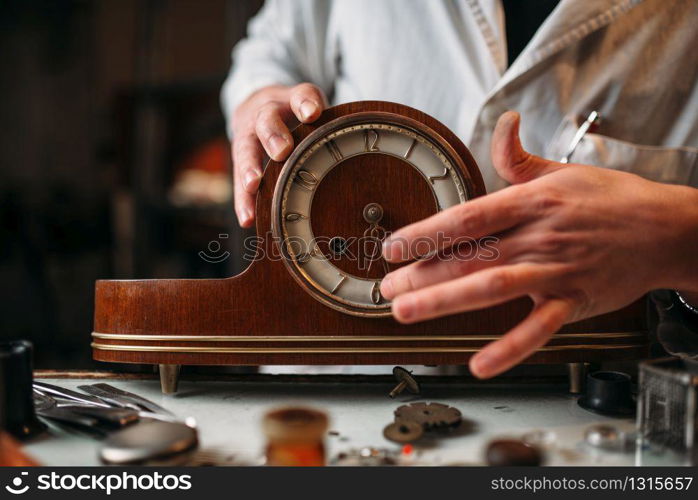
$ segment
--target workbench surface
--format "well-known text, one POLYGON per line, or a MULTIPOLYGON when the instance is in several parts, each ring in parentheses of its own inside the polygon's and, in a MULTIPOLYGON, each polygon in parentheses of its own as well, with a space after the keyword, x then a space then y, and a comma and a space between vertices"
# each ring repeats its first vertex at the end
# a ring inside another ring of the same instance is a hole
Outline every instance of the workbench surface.
MULTIPOLYGON (((264 437, 261 432, 261 418, 268 409, 283 405, 309 405, 327 411, 331 419, 330 428, 333 433, 327 437, 328 458, 353 448, 371 447, 399 449, 399 445, 387 441, 382 434, 383 427, 393 421, 393 411, 400 405, 415 401, 438 402, 455 406, 471 424, 471 430, 456 431, 448 435, 425 439, 415 443, 413 457, 416 462, 429 465, 482 465, 485 444, 494 437, 519 437, 533 431, 545 431, 547 438, 545 448, 547 465, 680 465, 680 458, 667 452, 647 451, 623 453, 606 452, 590 448, 582 441, 585 428, 596 423, 608 423, 624 431, 634 431, 634 420, 608 418, 590 413, 577 406, 576 397, 567 392, 564 384, 514 384, 485 385, 458 381, 422 381, 422 396, 401 395, 392 401, 387 395, 393 384, 383 377, 374 382, 369 378, 337 377, 326 381, 322 377, 293 379, 268 377, 219 381, 181 381, 176 395, 161 395, 159 380, 152 379, 113 379, 38 378, 43 381, 73 389, 82 384, 105 382, 148 398, 183 417, 192 416, 197 420, 201 451, 232 455, 241 463, 263 464, 264 437)), ((98 441, 52 427, 51 434, 30 442, 25 449, 44 465, 98 465, 98 441)))

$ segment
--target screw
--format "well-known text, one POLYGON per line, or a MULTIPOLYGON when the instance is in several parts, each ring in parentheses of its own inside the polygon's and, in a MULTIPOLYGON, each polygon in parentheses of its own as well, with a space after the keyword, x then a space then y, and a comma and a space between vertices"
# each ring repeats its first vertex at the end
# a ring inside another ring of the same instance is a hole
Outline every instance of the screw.
POLYGON ((334 236, 336 237, 331 238, 328 244, 333 254, 338 257, 343 255, 347 249, 347 240, 339 236, 334 236))
POLYGON ((411 374, 412 373, 401 367, 397 366, 393 370, 393 374, 399 383, 389 394, 389 398, 394 398, 406 389, 413 394, 419 394, 420 390, 420 387, 418 383, 411 374))
POLYGON ((389 397, 393 398, 397 395, 401 393, 406 387, 408 382, 402 381, 389 393, 389 397))
POLYGON ((366 221, 371 224, 377 224, 383 217, 383 209, 380 204, 376 203, 369 203, 364 207, 363 212, 363 216, 366 221))

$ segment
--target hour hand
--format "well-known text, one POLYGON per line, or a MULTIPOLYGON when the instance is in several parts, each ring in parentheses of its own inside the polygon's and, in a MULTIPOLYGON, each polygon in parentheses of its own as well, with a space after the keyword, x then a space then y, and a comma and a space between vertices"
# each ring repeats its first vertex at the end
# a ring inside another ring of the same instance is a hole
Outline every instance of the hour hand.
POLYGON ((364 237, 371 238, 375 243, 374 251, 371 253, 366 275, 368 277, 370 274, 371 265, 376 257, 382 261, 384 275, 390 273, 387 261, 382 256, 381 249, 381 245, 386 233, 385 229, 378 224, 382 220, 384 213, 383 208, 377 203, 368 203, 363 210, 363 216, 365 221, 369 223, 369 226, 364 233, 364 237))

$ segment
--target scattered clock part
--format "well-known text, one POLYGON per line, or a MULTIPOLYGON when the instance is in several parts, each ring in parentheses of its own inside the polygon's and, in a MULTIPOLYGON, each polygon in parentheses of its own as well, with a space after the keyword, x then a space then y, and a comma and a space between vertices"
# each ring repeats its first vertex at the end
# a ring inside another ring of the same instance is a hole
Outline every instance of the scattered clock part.
POLYGON ((409 443, 417 440, 423 436, 424 428, 418 422, 403 420, 405 421, 398 421, 390 424, 384 428, 383 433, 385 438, 391 441, 399 443, 409 443))
POLYGON ((586 444, 592 447, 609 451, 616 451, 620 452, 632 448, 634 443, 635 437, 635 433, 626 433, 621 431, 617 427, 605 424, 598 424, 588 427, 585 431, 584 436, 584 440, 586 444))
POLYGON ((512 439, 498 439, 490 442, 486 448, 485 457, 487 464, 491 466, 536 466, 541 465, 543 458, 539 449, 520 440, 512 439))
POLYGON ((451 429, 460 425, 462 421, 462 413, 457 409, 441 403, 425 403, 419 402, 401 406, 395 410, 395 422, 408 421, 416 422, 421 425, 425 430, 436 429, 451 429))
POLYGON ((586 429, 584 436, 586 443, 593 447, 607 449, 616 447, 620 439, 620 434, 616 427, 601 424, 592 426, 586 429))
POLYGON ((526 433, 521 436, 521 440, 525 443, 532 446, 536 446, 540 448, 555 448, 558 438, 555 432, 548 430, 536 429, 526 433))
POLYGON ((413 394, 419 394, 421 390, 419 384, 409 371, 399 366, 393 367, 393 374, 399 384, 389 393, 389 398, 394 398, 405 390, 413 394))
POLYGON ((400 456, 399 451, 389 449, 369 447, 354 449, 339 453, 332 461, 332 465, 347 466, 388 466, 399 465, 399 460, 400 456))

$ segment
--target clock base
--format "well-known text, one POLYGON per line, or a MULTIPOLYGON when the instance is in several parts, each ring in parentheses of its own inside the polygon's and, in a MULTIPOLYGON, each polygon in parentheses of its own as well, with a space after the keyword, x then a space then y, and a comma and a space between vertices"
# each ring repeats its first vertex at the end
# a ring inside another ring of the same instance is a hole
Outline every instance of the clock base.
MULTIPOLYGON (((466 364, 472 355, 520 322, 530 311, 532 304, 528 299, 520 299, 490 308, 409 325, 400 324, 391 318, 362 318, 335 312, 299 290, 280 262, 266 260, 252 266, 239 276, 218 280, 120 280, 97 281, 95 299, 95 320, 92 344, 94 359, 107 362, 179 365, 394 365, 406 364, 429 365, 466 364)), ((526 363, 571 363, 644 358, 648 351, 645 301, 640 300, 618 311, 567 325, 529 358, 526 363)))
MULTIPOLYGON (((163 394, 173 394, 177 392, 178 385, 181 369, 181 365, 163 364, 159 364, 158 368, 160 376, 161 390, 163 394)), ((575 395, 580 394, 583 386, 584 378, 587 372, 588 363, 568 363, 569 393, 575 395)))

